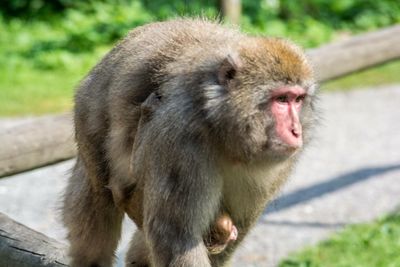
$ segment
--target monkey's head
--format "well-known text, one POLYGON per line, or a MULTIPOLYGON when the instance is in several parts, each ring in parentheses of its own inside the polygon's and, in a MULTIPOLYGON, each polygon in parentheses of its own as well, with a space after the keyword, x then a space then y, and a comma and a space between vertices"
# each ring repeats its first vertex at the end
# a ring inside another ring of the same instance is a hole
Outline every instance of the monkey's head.
POLYGON ((260 160, 267 158, 278 159, 290 157, 302 148, 309 138, 309 132, 314 120, 314 107, 313 103, 315 87, 312 70, 300 48, 285 40, 268 38, 251 38, 239 44, 235 51, 225 56, 217 66, 215 83, 204 86, 203 108, 212 135, 225 154, 231 155, 232 159, 241 161, 260 160))

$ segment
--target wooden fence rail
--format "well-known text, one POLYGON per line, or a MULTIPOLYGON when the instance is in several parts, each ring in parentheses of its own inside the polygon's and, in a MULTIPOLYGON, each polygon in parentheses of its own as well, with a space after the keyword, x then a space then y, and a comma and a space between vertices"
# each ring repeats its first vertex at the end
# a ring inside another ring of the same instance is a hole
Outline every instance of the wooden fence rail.
POLYGON ((72 118, 70 114, 64 114, 62 115, 48 116, 37 118, 10 128, 0 129, 0 177, 24 171, 53 163, 74 157, 76 153, 73 131, 72 118))

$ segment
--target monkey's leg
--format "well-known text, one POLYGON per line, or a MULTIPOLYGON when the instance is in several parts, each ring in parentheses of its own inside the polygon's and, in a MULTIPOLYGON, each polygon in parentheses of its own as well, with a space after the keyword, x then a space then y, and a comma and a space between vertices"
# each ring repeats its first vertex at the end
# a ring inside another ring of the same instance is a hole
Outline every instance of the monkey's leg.
POLYGON ((68 230, 68 238, 70 242, 70 246, 69 253, 71 257, 71 267, 111 267, 114 259, 114 252, 117 246, 120 236, 123 213, 116 208, 112 200, 111 194, 108 189, 98 188, 96 191, 91 185, 89 180, 85 175, 84 165, 78 160, 67 188, 64 200, 63 215, 63 220, 68 230))
POLYGON ((201 155, 200 149, 190 146, 191 151, 183 149, 184 158, 176 157, 179 162, 174 162, 170 165, 161 163, 167 162, 167 156, 170 161, 172 153, 164 155, 158 158, 160 163, 151 170, 145 186, 143 205, 144 209, 143 232, 150 250, 151 266, 182 267, 186 266, 211 267, 207 249, 204 244, 203 237, 218 212, 221 189, 222 185, 206 160, 202 161, 192 160, 198 156, 207 160, 207 157, 201 155))
POLYGON ((150 253, 142 231, 138 229, 134 234, 132 239, 125 259, 126 267, 149 267, 150 259, 150 253))

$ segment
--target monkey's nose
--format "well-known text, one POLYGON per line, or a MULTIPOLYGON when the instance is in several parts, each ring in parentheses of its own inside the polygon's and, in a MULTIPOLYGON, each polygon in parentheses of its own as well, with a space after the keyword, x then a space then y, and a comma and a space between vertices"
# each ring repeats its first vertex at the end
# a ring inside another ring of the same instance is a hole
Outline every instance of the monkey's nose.
POLYGON ((293 127, 291 131, 290 130, 292 137, 291 135, 290 141, 290 145, 297 148, 302 147, 302 131, 301 127, 293 127))
POLYGON ((301 137, 301 131, 300 131, 297 129, 292 129, 292 133, 294 137, 298 138, 301 137))

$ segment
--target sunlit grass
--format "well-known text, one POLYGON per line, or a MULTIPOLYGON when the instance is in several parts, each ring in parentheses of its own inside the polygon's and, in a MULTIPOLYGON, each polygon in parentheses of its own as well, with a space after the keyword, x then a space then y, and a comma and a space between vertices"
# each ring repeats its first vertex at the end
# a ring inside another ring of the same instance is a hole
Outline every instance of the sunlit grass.
POLYGON ((94 53, 74 56, 68 65, 52 69, 38 68, 25 59, 17 59, 16 64, 10 64, 3 69, 0 73, 0 117, 21 116, 37 115, 51 113, 58 113, 71 110, 73 103, 73 97, 74 91, 79 82, 96 63, 109 48, 102 48, 94 53))
POLYGON ((21 68, 12 74, 0 73, 0 116, 32 115, 61 112, 70 109, 72 105, 72 98, 74 85, 79 81, 79 74, 72 72, 58 70, 52 71, 47 71, 21 68))
POLYGON ((363 224, 351 226, 327 240, 314 247, 308 248, 282 261, 279 266, 282 267, 395 267, 400 266, 400 214, 395 214, 368 224, 363 224))
POLYGON ((390 84, 400 83, 400 61, 399 60, 390 62, 383 65, 368 69, 355 73, 351 74, 335 80, 327 82, 321 86, 321 90, 348 90, 358 88, 362 88, 373 87, 381 85, 390 84))

